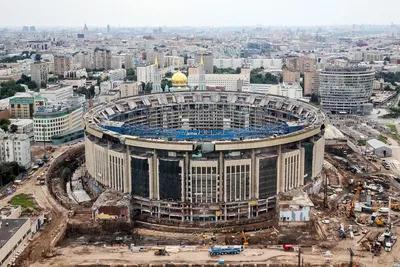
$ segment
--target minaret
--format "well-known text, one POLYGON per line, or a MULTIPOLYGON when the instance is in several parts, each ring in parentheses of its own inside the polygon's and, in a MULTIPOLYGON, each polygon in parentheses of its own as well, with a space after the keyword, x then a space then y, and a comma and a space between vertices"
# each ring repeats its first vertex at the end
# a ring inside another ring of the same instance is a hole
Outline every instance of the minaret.
POLYGON ((203 55, 201 55, 201 59, 199 69, 199 81, 198 90, 201 91, 205 91, 206 89, 206 84, 205 73, 204 64, 203 55))
POLYGON ((161 83, 161 76, 158 69, 158 59, 156 55, 155 60, 155 62, 153 66, 153 83, 152 92, 154 93, 158 93, 162 92, 161 83))

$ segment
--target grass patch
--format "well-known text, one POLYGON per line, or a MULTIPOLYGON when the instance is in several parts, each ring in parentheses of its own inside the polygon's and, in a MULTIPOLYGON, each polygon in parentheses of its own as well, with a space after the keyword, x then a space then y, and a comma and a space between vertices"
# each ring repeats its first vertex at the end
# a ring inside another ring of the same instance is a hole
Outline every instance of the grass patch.
POLYGON ((387 144, 388 140, 387 142, 387 137, 380 135, 378 138, 378 140, 386 144, 387 144))
POLYGON ((25 194, 20 194, 13 197, 10 202, 11 205, 21 206, 24 208, 30 208, 34 209, 35 208, 35 204, 32 198, 29 196, 25 194))
POLYGON ((397 133, 398 133, 396 126, 392 124, 387 124, 386 126, 390 128, 392 132, 397 133))

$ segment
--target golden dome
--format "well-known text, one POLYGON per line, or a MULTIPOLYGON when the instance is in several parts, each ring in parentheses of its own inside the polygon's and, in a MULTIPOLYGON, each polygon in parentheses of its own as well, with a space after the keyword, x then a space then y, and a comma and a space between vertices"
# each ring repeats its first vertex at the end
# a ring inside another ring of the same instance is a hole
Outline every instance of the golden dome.
POLYGON ((187 85, 187 79, 186 75, 179 71, 180 72, 178 72, 173 75, 171 81, 172 79, 172 84, 175 85, 187 85))

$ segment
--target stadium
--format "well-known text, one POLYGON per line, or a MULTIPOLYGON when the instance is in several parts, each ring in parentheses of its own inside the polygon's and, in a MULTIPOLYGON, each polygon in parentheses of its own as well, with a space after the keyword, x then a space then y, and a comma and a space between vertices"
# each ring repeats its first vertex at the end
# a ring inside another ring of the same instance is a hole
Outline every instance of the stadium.
POLYGON ((284 97, 247 92, 199 91, 194 90, 158 93, 124 98, 94 107, 85 115, 85 145, 86 167, 89 174, 99 185, 132 195, 132 209, 142 215, 150 218, 193 222, 228 221, 265 218, 276 212, 276 196, 280 193, 303 187, 320 176, 323 163, 325 139, 323 135, 326 119, 322 111, 309 103, 284 97))

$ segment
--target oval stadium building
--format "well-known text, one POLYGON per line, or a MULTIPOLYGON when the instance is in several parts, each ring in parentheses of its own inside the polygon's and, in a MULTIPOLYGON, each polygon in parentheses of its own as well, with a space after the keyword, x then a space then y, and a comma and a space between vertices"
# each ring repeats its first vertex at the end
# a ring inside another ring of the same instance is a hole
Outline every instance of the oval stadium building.
POLYGON ((91 109, 85 116, 85 143, 86 167, 92 179, 105 188, 111 188, 132 195, 132 209, 140 214, 151 218, 183 221, 227 221, 265 218, 276 211, 276 196, 280 193, 300 188, 320 176, 323 164, 325 140, 323 134, 325 128, 326 118, 320 109, 308 103, 284 97, 246 92, 205 91, 159 93, 123 98, 111 103, 102 104, 91 109))

